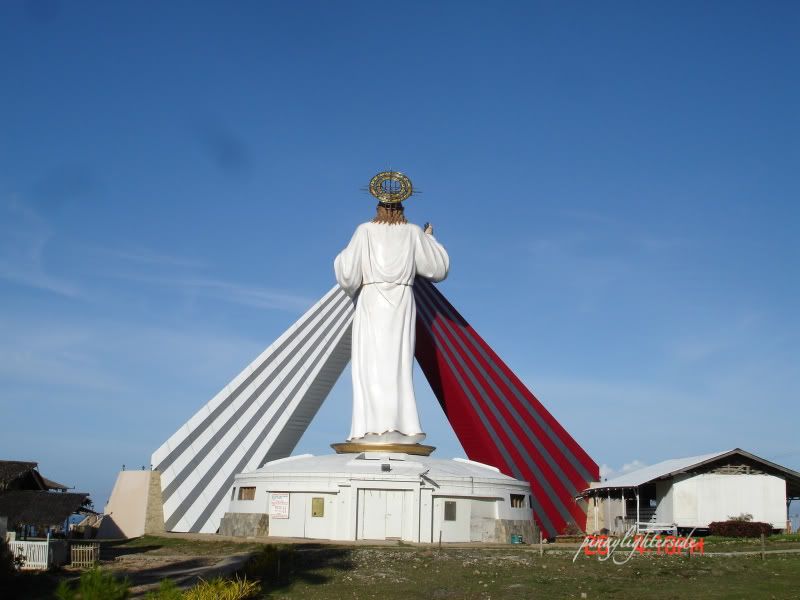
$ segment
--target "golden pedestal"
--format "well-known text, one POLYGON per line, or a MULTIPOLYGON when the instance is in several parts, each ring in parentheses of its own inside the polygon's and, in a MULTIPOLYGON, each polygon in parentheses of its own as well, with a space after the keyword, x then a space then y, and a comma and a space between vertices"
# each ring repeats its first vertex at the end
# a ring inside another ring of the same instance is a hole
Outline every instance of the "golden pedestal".
POLYGON ((345 454, 367 452, 376 452, 403 453, 411 455, 428 456, 435 450, 435 447, 421 444, 385 443, 386 444, 372 443, 350 442, 330 444, 337 454, 345 454))

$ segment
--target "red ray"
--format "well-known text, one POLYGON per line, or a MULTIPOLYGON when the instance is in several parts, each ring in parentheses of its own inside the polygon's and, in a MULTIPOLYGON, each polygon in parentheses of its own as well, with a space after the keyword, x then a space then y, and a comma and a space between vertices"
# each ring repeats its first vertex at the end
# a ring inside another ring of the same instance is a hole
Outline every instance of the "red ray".
POLYGON ((470 459, 496 466, 504 473, 530 482, 534 501, 534 517, 547 538, 563 533, 571 522, 585 530, 586 519, 585 510, 574 501, 577 493, 599 478, 599 467, 544 407, 520 380, 431 283, 418 277, 414 286, 417 309, 416 358, 456 434, 470 459))

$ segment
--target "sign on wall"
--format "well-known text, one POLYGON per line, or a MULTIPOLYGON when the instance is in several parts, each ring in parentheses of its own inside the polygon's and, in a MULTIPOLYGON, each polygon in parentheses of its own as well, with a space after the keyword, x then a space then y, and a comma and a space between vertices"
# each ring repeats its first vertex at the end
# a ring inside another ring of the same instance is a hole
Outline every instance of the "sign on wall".
POLYGON ((289 519, 289 493, 273 493, 270 494, 270 508, 269 515, 271 519, 289 519))

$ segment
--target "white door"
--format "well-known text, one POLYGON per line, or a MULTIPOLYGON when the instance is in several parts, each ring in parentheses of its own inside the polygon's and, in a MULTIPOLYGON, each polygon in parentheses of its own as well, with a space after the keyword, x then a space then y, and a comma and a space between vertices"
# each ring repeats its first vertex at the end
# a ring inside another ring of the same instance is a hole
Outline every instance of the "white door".
POLYGON ((387 490, 359 489, 358 494, 358 522, 357 535, 358 539, 366 539, 383 540, 389 538, 403 539, 404 524, 411 519, 410 510, 413 493, 408 490, 387 490))
POLYGON ((367 489, 358 491, 359 516, 358 539, 368 539, 383 540, 386 536, 386 498, 384 490, 371 490, 367 489))
POLYGON ((385 538, 402 538, 405 491, 386 491, 386 517, 385 538))

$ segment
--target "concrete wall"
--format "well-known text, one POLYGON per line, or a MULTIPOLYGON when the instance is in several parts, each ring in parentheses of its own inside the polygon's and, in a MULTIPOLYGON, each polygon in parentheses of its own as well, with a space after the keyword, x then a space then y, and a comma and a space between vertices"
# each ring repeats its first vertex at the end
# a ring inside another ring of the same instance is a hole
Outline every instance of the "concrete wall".
POLYGON ((469 542, 471 538, 471 511, 472 499, 443 496, 435 496, 433 507, 433 542, 441 541, 446 542, 469 542), (456 518, 453 522, 445 520, 445 502, 455 502, 456 510, 456 518))
POLYGON ((160 474, 156 471, 122 471, 118 475, 109 501, 104 510, 105 515, 100 525, 98 537, 112 539, 140 537, 146 533, 157 533, 163 531, 163 516, 161 504, 160 474))
POLYGON ((771 523, 775 529, 784 529, 786 520, 786 481, 773 475, 723 474, 708 473, 699 475, 676 477, 673 483, 673 514, 675 523, 680 527, 691 527, 706 528, 711 522, 726 520, 744 513, 752 514, 753 520, 771 523))
POLYGON ((162 500, 161 479, 159 471, 151 471, 148 491, 147 504, 144 529, 146 534, 157 535, 165 532, 164 523, 164 517, 162 500))
POLYGON ((264 537, 269 535, 269 517, 267 514, 249 513, 226 513, 220 523, 219 534, 225 536, 248 537, 264 537))

